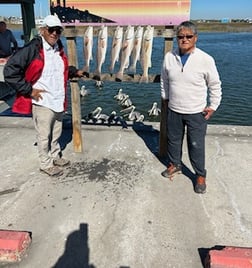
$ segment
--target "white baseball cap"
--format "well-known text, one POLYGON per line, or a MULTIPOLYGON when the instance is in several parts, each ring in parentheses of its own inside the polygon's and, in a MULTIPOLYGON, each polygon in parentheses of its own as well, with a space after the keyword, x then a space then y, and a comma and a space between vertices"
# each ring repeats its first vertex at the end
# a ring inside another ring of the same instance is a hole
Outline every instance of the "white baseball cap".
POLYGON ((43 23, 42 22, 42 27, 47 27, 45 26, 51 27, 55 27, 57 26, 62 28, 62 26, 61 22, 57 16, 55 15, 49 15, 45 17, 43 23))

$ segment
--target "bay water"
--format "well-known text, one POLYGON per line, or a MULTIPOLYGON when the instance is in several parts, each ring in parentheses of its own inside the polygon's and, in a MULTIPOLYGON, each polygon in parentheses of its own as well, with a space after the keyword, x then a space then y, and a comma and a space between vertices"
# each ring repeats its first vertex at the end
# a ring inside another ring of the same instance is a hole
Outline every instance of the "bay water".
MULTIPOLYGON (((252 126, 252 32, 228 33, 212 32, 210 33, 199 33, 197 47, 205 51, 214 57, 221 78, 223 94, 221 105, 209 122, 209 124, 252 126)), ((121 106, 114 98, 120 88, 122 88, 123 92, 128 94, 133 104, 140 113, 144 114, 146 121, 159 121, 161 117, 150 117, 147 112, 152 106, 153 102, 157 102, 159 107, 161 100, 159 83, 112 82, 110 81, 104 81, 103 87, 96 87, 95 80, 88 80, 82 79, 79 81, 80 87, 84 85, 89 94, 81 98, 81 112, 83 117, 98 106, 102 107, 102 113, 110 114, 113 110, 120 114, 121 106)), ((155 37, 153 42, 152 61, 152 66, 149 70, 149 74, 160 74, 160 71, 164 55, 164 39, 161 37, 155 37)), ((76 37, 78 63, 80 69, 84 66, 83 46, 83 37, 76 37)), ((110 62, 110 57, 112 38, 109 38, 106 59, 102 67, 102 72, 107 73, 110 62)), ((94 36, 93 57, 90 67, 90 72, 94 72, 96 65, 96 46, 97 40, 94 36)), ((21 31, 12 31, 21 45, 20 35, 21 31)), ((137 73, 141 75, 142 71, 139 62, 137 68, 137 73)), ((71 113, 71 103, 69 100, 68 112, 71 113)), ((119 61, 115 67, 115 73, 119 68, 119 61)), ((66 47, 66 41, 63 36, 62 40, 66 47)), ((174 38, 174 48, 177 42, 174 38)))

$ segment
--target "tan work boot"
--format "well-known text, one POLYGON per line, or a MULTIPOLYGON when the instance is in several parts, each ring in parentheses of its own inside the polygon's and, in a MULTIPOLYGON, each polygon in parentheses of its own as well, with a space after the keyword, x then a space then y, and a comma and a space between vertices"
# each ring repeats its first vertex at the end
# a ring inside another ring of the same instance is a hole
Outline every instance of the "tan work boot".
POLYGON ((41 169, 39 170, 45 173, 50 176, 61 176, 63 174, 63 170, 56 166, 53 166, 45 169, 41 169))

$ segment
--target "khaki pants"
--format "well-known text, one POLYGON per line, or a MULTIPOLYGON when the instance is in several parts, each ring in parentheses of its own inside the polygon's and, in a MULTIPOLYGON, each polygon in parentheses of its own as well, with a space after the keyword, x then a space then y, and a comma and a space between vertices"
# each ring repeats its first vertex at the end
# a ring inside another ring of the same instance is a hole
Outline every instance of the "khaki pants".
POLYGON ((63 112, 54 112, 48 108, 33 104, 32 108, 33 118, 36 134, 38 149, 40 164, 40 169, 46 169, 53 166, 53 160, 60 157, 61 151, 60 145, 58 141, 60 137, 62 132, 62 128, 63 112))

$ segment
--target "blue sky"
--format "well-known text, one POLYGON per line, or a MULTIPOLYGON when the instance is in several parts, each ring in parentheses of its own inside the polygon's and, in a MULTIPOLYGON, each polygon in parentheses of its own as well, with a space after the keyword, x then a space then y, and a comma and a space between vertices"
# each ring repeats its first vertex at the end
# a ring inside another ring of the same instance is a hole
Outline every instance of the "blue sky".
MULTIPOLYGON (((191 0, 191 19, 219 19, 223 18, 238 19, 252 18, 252 0, 191 0)), ((0 16, 21 16, 21 12, 19 4, 0 4, 0 16)), ((43 17, 49 14, 49 0, 35 0, 35 17, 42 15, 43 17)))

